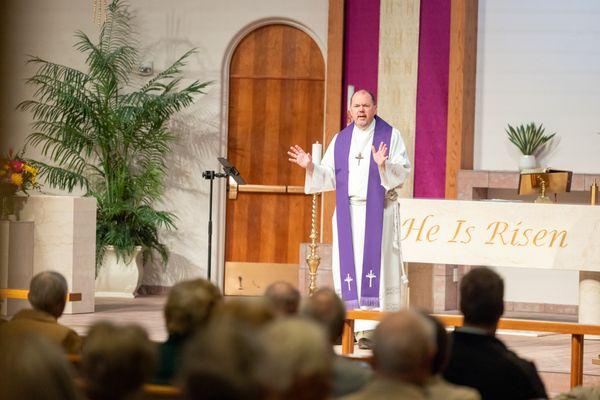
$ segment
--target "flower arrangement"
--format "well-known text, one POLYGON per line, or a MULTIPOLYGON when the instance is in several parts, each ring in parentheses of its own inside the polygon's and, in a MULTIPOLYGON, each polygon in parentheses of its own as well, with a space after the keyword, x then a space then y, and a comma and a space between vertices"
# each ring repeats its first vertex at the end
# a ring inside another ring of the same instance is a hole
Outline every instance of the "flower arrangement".
POLYGON ((21 155, 15 155, 11 149, 7 156, 0 158, 0 183, 2 187, 2 195, 11 195, 19 191, 27 194, 29 190, 40 188, 37 178, 38 171, 36 167, 26 162, 21 155))
POLYGON ((38 171, 36 167, 25 161, 21 155, 15 155, 11 149, 6 156, 0 156, 0 219, 7 219, 10 215, 14 213, 14 206, 12 196, 20 190, 27 195, 29 190, 40 188, 37 178, 38 171))

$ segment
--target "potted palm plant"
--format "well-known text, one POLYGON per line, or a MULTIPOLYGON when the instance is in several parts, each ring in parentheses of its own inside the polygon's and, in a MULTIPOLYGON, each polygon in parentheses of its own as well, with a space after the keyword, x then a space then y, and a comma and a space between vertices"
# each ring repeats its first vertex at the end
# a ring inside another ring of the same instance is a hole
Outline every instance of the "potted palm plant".
POLYGON ((506 130, 509 140, 521 151, 522 155, 519 161, 519 169, 522 171, 536 168, 537 164, 536 158, 535 156, 544 145, 555 136, 555 133, 545 135, 545 129, 541 123, 538 127, 534 122, 524 125, 522 124, 513 128, 510 124, 506 130))
POLYGON ((133 72, 137 64, 136 40, 132 32, 128 6, 120 0, 115 0, 109 5, 106 19, 101 28, 96 44, 83 32, 76 33, 76 49, 86 55, 87 72, 34 57, 29 61, 37 66, 37 72, 26 82, 36 87, 34 99, 22 102, 18 107, 33 114, 33 131, 26 142, 41 149, 48 162, 30 160, 48 185, 70 191, 77 187, 84 188, 86 195, 95 197, 97 202, 96 261, 96 291, 118 295, 133 295, 139 280, 137 268, 123 266, 123 262, 134 261, 138 250, 143 249, 145 257, 157 252, 166 264, 169 251, 159 238, 159 229, 175 229, 175 217, 172 213, 155 209, 155 204, 162 197, 167 172, 166 159, 175 136, 167 129, 167 123, 174 114, 190 105, 207 84, 196 81, 179 89, 182 68, 193 51, 186 52, 169 67, 134 87, 132 83, 133 72), (108 261, 111 260, 118 276, 110 282, 108 261))

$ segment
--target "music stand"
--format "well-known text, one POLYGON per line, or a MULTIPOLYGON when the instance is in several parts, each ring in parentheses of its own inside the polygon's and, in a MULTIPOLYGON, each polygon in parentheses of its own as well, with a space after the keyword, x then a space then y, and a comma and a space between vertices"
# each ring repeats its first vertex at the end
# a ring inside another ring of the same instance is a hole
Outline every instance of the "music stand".
POLYGON ((224 172, 220 173, 213 171, 204 171, 202 174, 203 178, 210 180, 209 203, 208 237, 208 254, 207 275, 207 279, 211 281, 211 261, 212 239, 212 214, 213 192, 213 183, 215 178, 225 178, 230 176, 240 185, 246 184, 245 180, 241 176, 238 170, 226 159, 218 156, 218 160, 222 166, 224 172))
POLYGON ((534 203, 552 203, 552 201, 546 194, 547 192, 554 193, 559 193, 570 192, 572 177, 572 171, 564 171, 547 169, 543 172, 537 172, 521 174, 519 178, 519 183, 518 194, 520 195, 539 194, 534 203))

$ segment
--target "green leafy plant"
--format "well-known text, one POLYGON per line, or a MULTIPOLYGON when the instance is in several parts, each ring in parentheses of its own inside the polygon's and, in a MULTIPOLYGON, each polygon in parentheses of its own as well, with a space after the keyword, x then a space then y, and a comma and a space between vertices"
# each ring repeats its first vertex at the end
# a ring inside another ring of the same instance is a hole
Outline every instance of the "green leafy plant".
POLYGON ((108 7, 107 18, 101 27, 98 42, 94 43, 84 32, 76 32, 76 49, 86 55, 87 72, 34 57, 29 62, 37 66, 37 72, 26 82, 36 88, 34 99, 22 102, 17 108, 33 113, 33 130, 27 140, 27 144, 40 148, 43 155, 52 162, 31 161, 47 184, 60 189, 71 191, 77 187, 83 188, 87 195, 97 198, 97 221, 96 252, 97 268, 101 263, 106 245, 113 245, 118 257, 130 256, 137 245, 143 246, 145 257, 154 249, 166 264, 169 251, 159 239, 159 228, 175 229, 175 217, 173 213, 156 210, 153 204, 162 197, 167 170, 166 161, 174 136, 167 128, 167 122, 177 112, 192 104, 196 96, 210 83, 195 81, 179 90, 182 68, 194 50, 186 52, 170 66, 135 89, 131 83, 133 71, 137 64, 136 40, 132 31, 128 6, 120 0, 114 0, 108 7))
POLYGON ((534 122, 532 122, 526 125, 521 125, 513 127, 509 124, 506 130, 509 140, 520 150, 523 155, 533 155, 545 144, 554 137, 556 133, 545 135, 545 129, 541 123, 538 127, 534 122))

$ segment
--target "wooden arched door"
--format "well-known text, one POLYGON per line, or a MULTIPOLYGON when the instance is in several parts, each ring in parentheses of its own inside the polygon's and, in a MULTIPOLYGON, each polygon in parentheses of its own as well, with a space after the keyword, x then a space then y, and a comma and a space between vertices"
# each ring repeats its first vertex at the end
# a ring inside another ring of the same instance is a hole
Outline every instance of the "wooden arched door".
POLYGON ((298 144, 307 149, 323 137, 325 68, 323 57, 316 43, 304 32, 288 25, 274 24, 255 29, 239 43, 232 57, 229 79, 228 146, 227 157, 238 169, 248 184, 257 185, 255 189, 268 192, 238 192, 236 196, 229 196, 226 205, 225 272, 225 292, 229 295, 259 295, 271 281, 282 279, 297 283, 300 243, 309 241, 311 198, 303 194, 276 193, 288 187, 305 185, 303 169, 289 163, 286 152, 290 145, 298 144))

